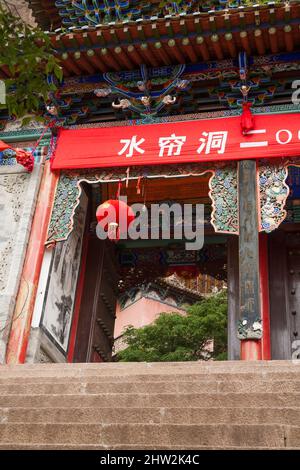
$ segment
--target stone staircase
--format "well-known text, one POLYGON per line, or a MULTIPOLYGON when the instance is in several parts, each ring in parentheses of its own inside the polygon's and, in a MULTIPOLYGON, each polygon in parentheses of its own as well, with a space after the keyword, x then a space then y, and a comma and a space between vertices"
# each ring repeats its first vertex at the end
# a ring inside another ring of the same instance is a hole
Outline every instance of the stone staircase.
POLYGON ((264 362, 238 362, 151 363, 67 364, 44 364, 13 366, 0 366, 0 449, 97 449, 102 450, 125 449, 260 449, 300 448, 300 364, 284 361, 264 362))

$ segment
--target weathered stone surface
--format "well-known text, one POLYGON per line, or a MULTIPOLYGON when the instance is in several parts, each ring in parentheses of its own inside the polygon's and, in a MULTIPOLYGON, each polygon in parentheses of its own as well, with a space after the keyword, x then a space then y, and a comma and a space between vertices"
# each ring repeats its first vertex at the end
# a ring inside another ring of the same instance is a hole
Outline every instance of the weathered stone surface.
POLYGON ((28 6, 28 3, 24 0, 9 0, 11 1, 7 1, 7 4, 13 14, 21 17, 23 21, 33 26, 37 26, 33 18, 32 13, 28 6))
POLYGON ((10 331, 13 312, 27 246, 41 175, 41 165, 37 164, 32 174, 28 174, 23 168, 18 166, 10 167, 0 167, 0 282, 0 364, 4 362, 8 336, 10 331))
POLYGON ((17 442, 21 444, 70 444, 87 445, 96 444, 109 446, 130 445, 138 445, 142 448, 149 444, 155 449, 158 445, 175 446, 179 443, 186 448, 192 449, 196 446, 212 446, 217 442, 219 446, 235 446, 244 448, 258 446, 284 448, 284 427, 277 425, 222 425, 216 424, 208 425, 181 425, 111 424, 99 425, 79 424, 19 424, 0 424, 0 440, 1 444, 17 442))
POLYGON ((251 363, 246 362, 153 364, 44 364, 0 367, 0 449, 204 449, 300 449, 300 363, 276 361, 251 363))

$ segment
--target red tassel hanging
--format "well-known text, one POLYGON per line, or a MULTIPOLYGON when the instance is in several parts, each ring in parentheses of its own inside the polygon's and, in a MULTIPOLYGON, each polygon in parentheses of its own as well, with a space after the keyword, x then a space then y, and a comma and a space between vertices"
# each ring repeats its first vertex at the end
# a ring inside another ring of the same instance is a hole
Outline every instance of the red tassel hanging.
POLYGON ((130 169, 130 168, 129 166, 126 171, 126 188, 130 187, 129 186, 130 169))
POLYGON ((116 196, 116 199, 119 199, 121 194, 122 184, 121 180, 120 182, 119 180, 118 184, 116 196))
POLYGON ((251 112, 251 103, 247 102, 244 102, 242 106, 243 106, 243 109, 241 119, 241 128, 242 132, 245 136, 248 132, 254 129, 254 117, 251 112))
POLYGON ((136 188, 137 192, 137 195, 140 195, 141 193, 141 181, 142 177, 140 176, 139 175, 136 188))
POLYGON ((16 155, 15 155, 17 163, 21 164, 28 172, 32 172, 34 167, 34 158, 31 152, 23 151, 25 150, 17 148, 15 149, 14 149, 16 153, 16 155))
POLYGON ((0 152, 2 152, 6 150, 11 150, 14 152, 17 163, 23 166, 28 172, 32 172, 34 167, 34 160, 33 153, 24 150, 19 148, 13 148, 8 145, 4 142, 0 140, 0 152))

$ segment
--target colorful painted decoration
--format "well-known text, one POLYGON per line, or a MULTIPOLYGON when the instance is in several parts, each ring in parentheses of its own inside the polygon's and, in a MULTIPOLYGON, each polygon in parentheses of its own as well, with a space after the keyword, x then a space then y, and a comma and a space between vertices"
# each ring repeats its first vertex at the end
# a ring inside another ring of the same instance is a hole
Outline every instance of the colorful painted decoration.
POLYGON ((260 230, 269 233, 277 229, 286 217, 285 205, 289 194, 289 188, 286 182, 288 174, 287 162, 281 161, 277 162, 271 161, 261 161, 258 168, 259 188, 260 214, 260 230))
POLYGON ((152 88, 153 84, 151 78, 151 72, 145 65, 141 65, 140 70, 138 73, 139 80, 134 84, 138 90, 132 91, 132 83, 125 82, 122 73, 107 73, 103 74, 103 78, 107 82, 108 86, 104 88, 98 88, 94 90, 94 94, 100 98, 105 98, 111 94, 117 95, 117 99, 112 102, 112 108, 124 111, 129 110, 143 119, 147 123, 152 122, 163 108, 174 105, 177 101, 177 93, 187 89, 189 85, 189 81, 180 79, 185 69, 185 65, 171 66, 169 79, 161 81, 162 88, 153 90, 152 88))
POLYGON ((128 21, 134 21, 140 18, 148 19, 152 17, 175 16, 195 13, 234 9, 240 7, 241 5, 246 6, 249 4, 248 0, 206 0, 202 1, 192 0, 179 0, 175 1, 169 0, 154 1, 146 0, 56 0, 55 5, 58 10, 62 20, 63 25, 67 27, 74 26, 96 25, 100 23, 106 23, 128 21))

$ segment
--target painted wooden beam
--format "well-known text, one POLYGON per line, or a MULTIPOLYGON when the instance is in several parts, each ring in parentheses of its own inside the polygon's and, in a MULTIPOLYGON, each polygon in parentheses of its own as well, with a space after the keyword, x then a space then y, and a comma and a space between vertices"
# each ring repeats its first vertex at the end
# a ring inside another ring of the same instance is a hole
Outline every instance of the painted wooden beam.
POLYGON ((261 347, 260 342, 262 335, 261 308, 260 293, 259 258, 258 204, 257 203, 257 178, 256 161, 244 160, 238 163, 239 191, 239 307, 240 319, 238 325, 238 337, 241 341, 241 359, 246 360, 261 359, 261 347))

